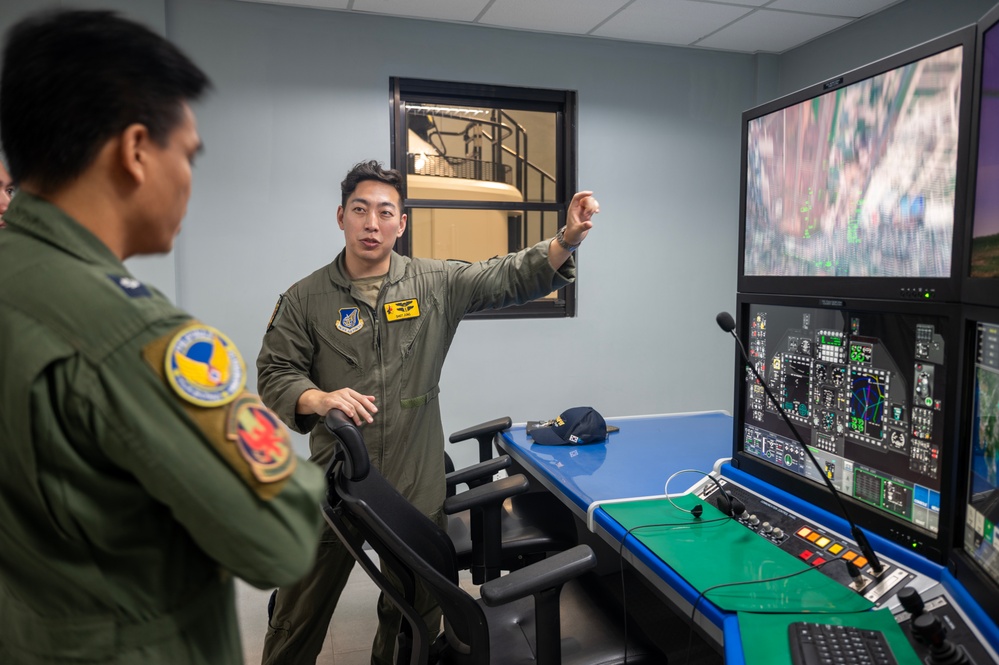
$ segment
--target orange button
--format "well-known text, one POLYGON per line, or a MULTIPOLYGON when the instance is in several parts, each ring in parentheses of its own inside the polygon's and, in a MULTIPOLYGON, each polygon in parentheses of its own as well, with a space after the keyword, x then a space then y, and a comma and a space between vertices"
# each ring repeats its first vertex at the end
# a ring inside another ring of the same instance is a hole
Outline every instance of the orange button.
POLYGON ((800 537, 804 538, 808 536, 813 531, 807 527, 802 527, 795 533, 800 537))
POLYGON ((841 544, 835 543, 828 548, 829 553, 835 555, 842 551, 845 548, 841 544))
POLYGON ((856 558, 859 555, 855 552, 853 551, 849 551, 844 554, 843 554, 842 558, 845 560, 850 561, 856 558))
POLYGON ((809 541, 814 543, 817 539, 818 540, 821 536, 822 535, 816 532, 812 532, 812 533, 808 535, 806 539, 809 541))
POLYGON ((854 560, 855 565, 856 565, 860 568, 862 568, 867 565, 868 561, 865 557, 859 557, 854 560))
POLYGON ((831 539, 824 536, 815 541, 815 545, 820 548, 824 548, 831 543, 831 539))

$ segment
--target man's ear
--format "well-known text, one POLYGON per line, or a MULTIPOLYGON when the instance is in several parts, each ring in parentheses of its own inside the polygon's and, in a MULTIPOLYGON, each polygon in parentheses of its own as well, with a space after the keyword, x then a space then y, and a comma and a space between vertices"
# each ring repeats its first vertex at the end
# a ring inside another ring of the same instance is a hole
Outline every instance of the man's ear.
POLYGON ((344 209, 342 205, 339 205, 337 211, 336 216, 339 228, 342 230, 344 229, 344 224, 343 220, 344 214, 344 209))
POLYGON ((143 124, 135 123, 125 128, 119 136, 118 157, 122 169, 133 178, 136 184, 143 184, 148 176, 149 156, 148 152, 151 142, 151 138, 147 127, 143 124))
POLYGON ((406 228, 408 218, 406 214, 402 214, 400 218, 400 225, 399 230, 397 234, 397 238, 402 236, 406 228))

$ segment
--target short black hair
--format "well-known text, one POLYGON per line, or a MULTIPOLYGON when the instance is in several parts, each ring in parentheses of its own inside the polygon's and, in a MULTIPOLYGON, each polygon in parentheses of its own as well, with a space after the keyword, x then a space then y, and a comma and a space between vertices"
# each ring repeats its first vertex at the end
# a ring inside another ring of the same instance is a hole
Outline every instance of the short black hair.
POLYGON ((346 206, 349 197, 361 182, 368 180, 374 180, 394 187, 398 193, 401 206, 404 199, 403 192, 403 175, 396 169, 384 169, 379 162, 372 160, 354 165, 341 184, 342 201, 341 205, 346 206))
POLYGON ((54 10, 31 15, 11 28, 7 35, 0 78, 0 135, 12 177, 22 183, 30 181, 44 192, 54 192, 83 173, 106 142, 135 122, 146 126, 152 139, 162 146, 182 119, 183 102, 196 100, 211 84, 207 76, 173 44, 149 29, 109 11, 54 10))

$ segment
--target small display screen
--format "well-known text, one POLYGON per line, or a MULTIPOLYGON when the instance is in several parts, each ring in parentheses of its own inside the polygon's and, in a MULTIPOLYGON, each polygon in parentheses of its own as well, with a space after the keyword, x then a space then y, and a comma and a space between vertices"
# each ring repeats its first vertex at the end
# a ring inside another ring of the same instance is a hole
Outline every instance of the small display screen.
POLYGON ((968 503, 964 532, 964 549, 990 578, 999 584, 999 540, 995 531, 999 518, 999 414, 999 323, 979 322, 976 327, 975 362, 972 391, 971 454, 968 503))

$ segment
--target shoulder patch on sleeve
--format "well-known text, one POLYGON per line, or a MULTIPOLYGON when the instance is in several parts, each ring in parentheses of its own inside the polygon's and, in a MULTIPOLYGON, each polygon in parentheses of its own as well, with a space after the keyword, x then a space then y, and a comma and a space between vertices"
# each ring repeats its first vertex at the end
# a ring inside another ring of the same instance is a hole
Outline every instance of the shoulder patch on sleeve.
POLYGON ((274 327, 274 325, 280 314, 281 308, 283 304, 284 298, 284 294, 279 296, 279 297, 269 320, 267 326, 265 333, 271 331, 274 327))
POLYGON ((256 395, 244 393, 229 407, 226 430, 226 438, 234 443, 238 452, 246 461, 255 478, 262 483, 273 483, 287 478, 295 469, 296 459, 288 432, 275 414, 268 409, 256 395))
POLYGON ((245 372, 242 359, 232 342, 217 330, 196 322, 190 322, 148 344, 141 351, 145 361, 169 388, 179 404, 209 444, 255 494, 263 500, 268 500, 280 494, 298 462, 288 432, 273 413, 263 405, 258 396, 243 391, 245 372), (179 352, 186 360, 210 367, 194 367, 175 357, 179 352), (191 392, 200 399, 210 396, 200 402, 192 399, 191 392), (214 388, 212 380, 206 376, 219 379, 214 388), (225 361, 229 363, 227 376, 224 370, 225 361), (214 359, 215 367, 204 358, 214 359), (197 344, 207 348, 194 349, 197 344))
POLYGON ((217 329, 195 322, 182 328, 167 343, 163 357, 165 375, 171 388, 181 398, 195 405, 206 407, 218 407, 232 402, 245 389, 246 379, 245 364, 235 344, 217 329))

